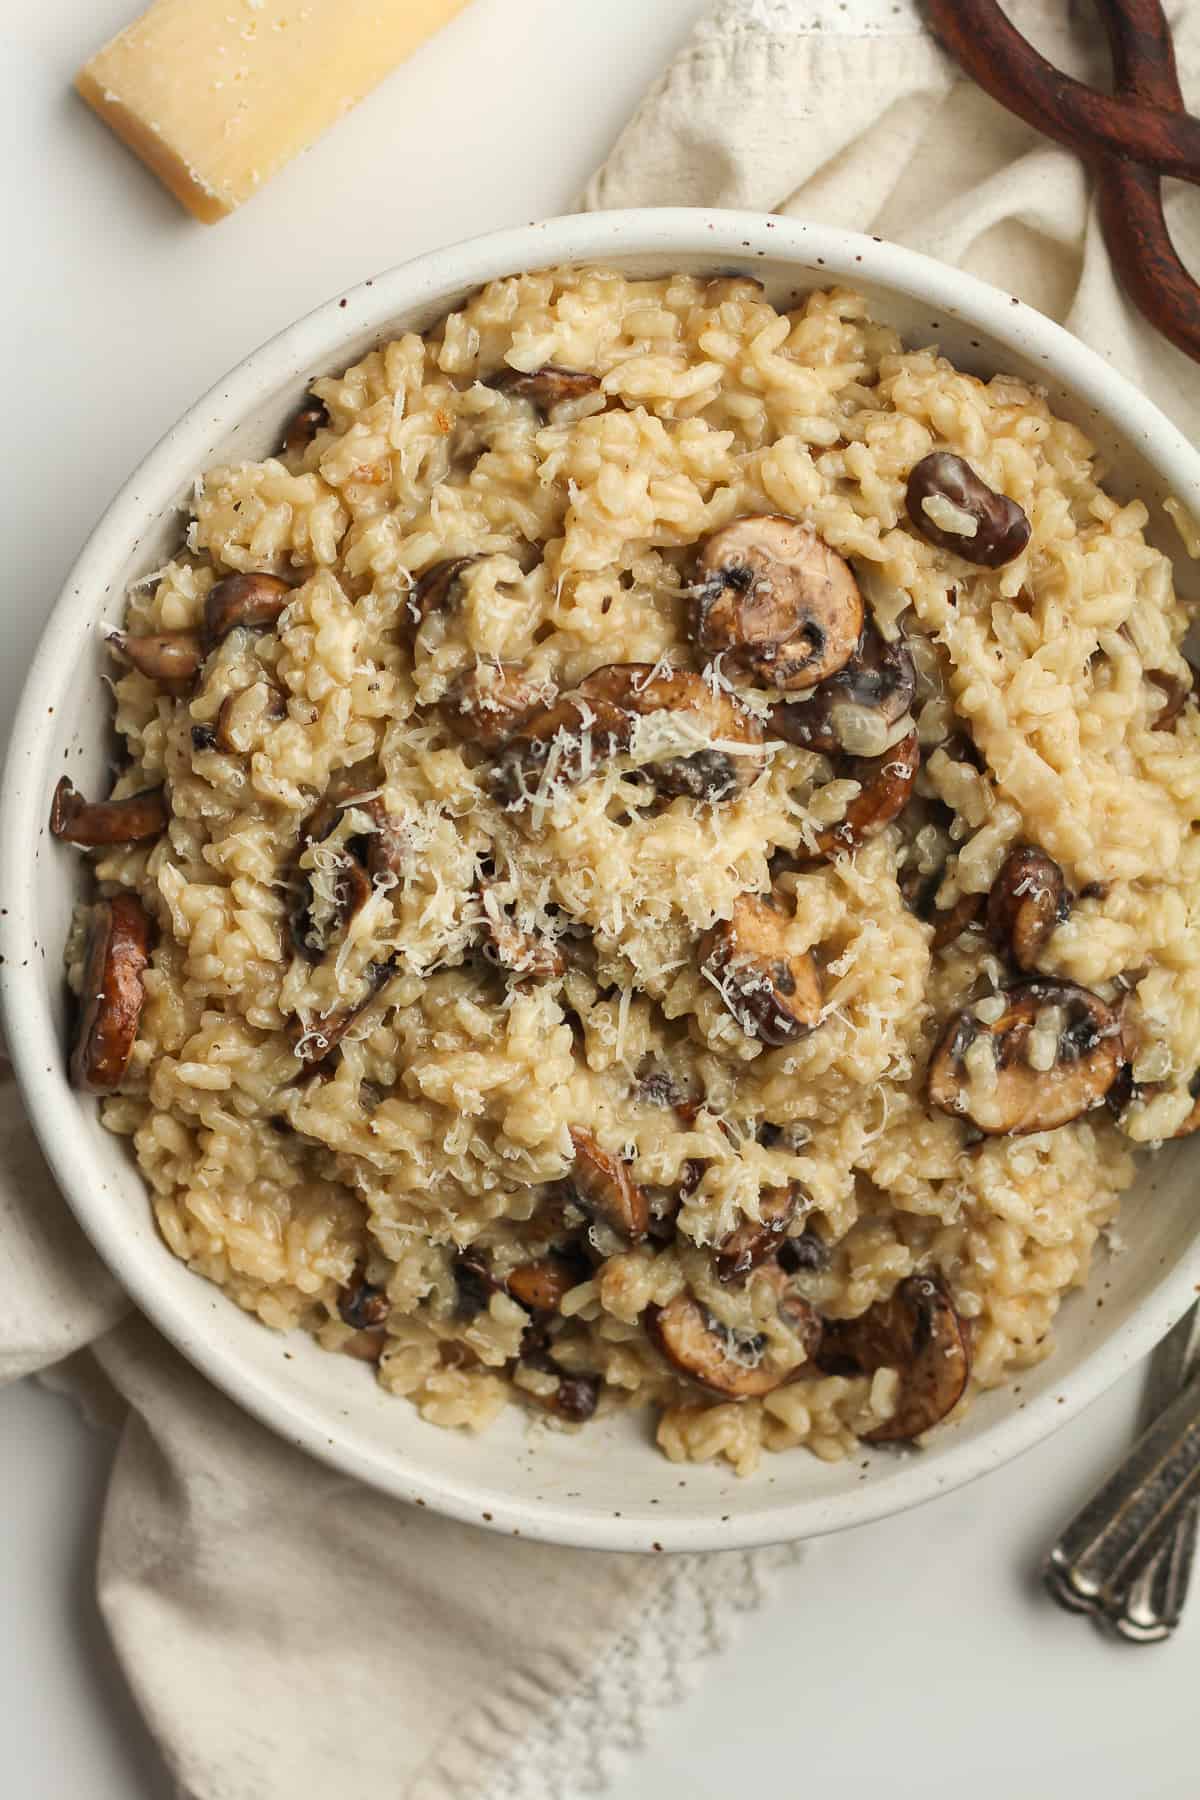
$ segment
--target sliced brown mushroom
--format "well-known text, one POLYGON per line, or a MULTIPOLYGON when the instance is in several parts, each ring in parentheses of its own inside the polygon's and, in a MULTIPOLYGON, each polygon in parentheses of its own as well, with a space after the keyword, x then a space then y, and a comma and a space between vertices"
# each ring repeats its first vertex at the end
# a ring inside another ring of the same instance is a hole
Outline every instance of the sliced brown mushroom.
POLYGON ((574 1152, 574 1163, 566 1181, 572 1198, 587 1216, 604 1225, 624 1242, 637 1243, 646 1238, 649 1222, 649 1203, 645 1190, 632 1179, 627 1165, 602 1149, 589 1131, 571 1126, 570 1135, 574 1152))
POLYGON ((692 631, 699 648, 711 655, 722 655, 729 668, 785 690, 811 688, 843 668, 857 650, 865 618, 862 596, 849 565, 808 526, 780 515, 757 515, 736 520, 711 535, 702 546, 697 562, 697 586, 692 631))
POLYGON ((357 856, 348 847, 337 852, 335 869, 326 875, 330 885, 327 903, 317 908, 313 877, 315 871, 301 874, 299 896, 289 915, 290 938, 294 950, 311 963, 319 962, 327 953, 334 939, 356 915, 371 896, 373 883, 357 856))
POLYGON ((589 1267, 581 1256, 573 1257, 553 1252, 548 1256, 519 1266, 511 1271, 506 1281, 507 1292, 521 1305, 534 1312, 557 1313, 566 1295, 588 1277, 589 1267))
POLYGON ((315 437, 318 431, 328 426, 330 422, 330 415, 324 402, 310 393, 305 398, 305 402, 290 421, 284 438, 283 447, 284 455, 301 455, 315 437))
POLYGON ((265 572, 233 574, 216 583, 206 596, 204 614, 204 642, 209 650, 236 628, 259 630, 274 628, 294 592, 284 580, 265 572))
POLYGON ((511 811, 531 803, 550 768, 552 780, 574 786, 630 744, 635 717, 626 710, 599 700, 590 702, 569 694, 536 715, 514 734, 491 771, 490 784, 496 799, 511 811))
POLYGON ((489 1257, 475 1248, 460 1252, 455 1256, 451 1265, 451 1272, 456 1286, 456 1309, 460 1317, 470 1319, 487 1307, 493 1294, 505 1291, 503 1283, 494 1276, 489 1257))
POLYGON ((1068 982, 1045 979, 1020 983, 1003 994, 1004 1010, 994 1022, 978 1019, 979 1002, 950 1019, 930 1063, 928 1095, 933 1106, 972 1123, 986 1135, 1020 1135, 1056 1129, 1101 1103, 1117 1079, 1127 1055, 1119 1017, 1104 1001, 1088 990, 1068 982))
POLYGON ((819 1272, 827 1268, 830 1260, 830 1250, 818 1233, 809 1225, 797 1236, 785 1238, 778 1248, 776 1259, 781 1269, 787 1274, 819 1272))
POLYGON ((906 489, 906 508, 913 527, 930 542, 976 565, 998 568, 1016 559, 1025 549, 1032 533, 1029 518, 1016 502, 989 487, 964 459, 948 451, 936 451, 921 459, 911 470, 906 489))
POLYGON ((373 890, 373 885, 366 871, 355 855, 347 850, 340 859, 334 882, 333 921, 335 929, 340 929, 354 917, 370 897, 373 890))
POLYGON ((902 1281, 888 1300, 878 1301, 856 1319, 825 1320, 823 1338, 815 1359, 824 1373, 869 1375, 881 1368, 896 1368, 901 1377, 896 1409, 891 1418, 864 1436, 864 1441, 875 1443, 912 1441, 940 1422, 955 1407, 965 1390, 970 1372, 969 1350, 964 1326, 940 1278, 919 1273, 902 1281))
POLYGON ((203 647, 198 633, 183 630, 138 636, 118 631, 108 637, 109 646, 139 672, 151 679, 166 682, 188 681, 195 676, 203 662, 203 647))
POLYGON ((441 712, 459 738, 488 752, 503 748, 518 731, 553 704, 553 691, 548 684, 531 682, 525 675, 521 665, 501 662, 480 665, 467 671, 453 682, 441 704, 441 712))
POLYGON ((634 1099, 642 1104, 663 1108, 676 1108, 687 1100, 686 1088, 669 1069, 656 1063, 653 1058, 647 1057, 639 1066, 632 1091, 634 1099))
POLYGON ((343 1322, 355 1330, 367 1330, 382 1326, 388 1317, 391 1309, 391 1303, 385 1289, 367 1281, 364 1264, 356 1267, 350 1282, 338 1291, 338 1311, 343 1322))
POLYGON ((365 814, 375 828, 362 835, 361 851, 373 883, 382 877, 401 877, 407 870, 411 847, 409 838, 403 826, 388 810, 381 795, 376 794, 361 800, 349 796, 344 806, 365 814))
POLYGON ((243 753, 251 748, 256 735, 255 726, 270 721, 279 721, 287 716, 286 696, 272 683, 260 679, 248 688, 226 696, 219 709, 213 731, 212 746, 228 753, 243 753))
POLYGON ((550 1393, 541 1394, 523 1390, 526 1398, 569 1423, 581 1424, 594 1417, 603 1385, 602 1377, 588 1373, 571 1373, 561 1368, 552 1357, 523 1353, 520 1360, 556 1376, 558 1380, 557 1388, 550 1393))
POLYGON ((1019 845, 1008 852, 989 893, 987 916, 988 932, 994 943, 1009 954, 1017 967, 1024 972, 1032 971, 1057 925, 1067 916, 1069 904, 1065 879, 1059 865, 1041 849, 1031 845, 1019 845))
POLYGON ((87 802, 66 776, 58 782, 53 795, 49 826, 52 836, 79 847, 92 848, 140 842, 160 835, 166 828, 169 818, 164 787, 148 789, 121 799, 98 802, 87 802))
POLYGON ((320 1064, 337 1048, 349 1027, 366 1011, 395 971, 391 963, 371 963, 362 974, 367 986, 365 997, 355 1005, 345 1007, 325 1015, 313 1024, 306 1026, 297 1018, 289 1023, 288 1033, 294 1052, 301 1062, 309 1065, 320 1064))
POLYGON ((702 971, 715 985, 726 1008, 746 1034, 774 1047, 795 1041, 819 1025, 823 998, 819 975, 811 953, 792 954, 785 945, 789 920, 773 902, 746 893, 737 900, 731 920, 719 923, 700 940, 699 958, 702 971))
POLYGON ((872 758, 848 758, 839 764, 839 775, 860 783, 860 792, 851 802, 842 820, 823 829, 818 835, 814 860, 852 853, 897 818, 911 797, 920 763, 919 734, 914 730, 882 755, 872 758))
POLYGON ((541 1323, 535 1318, 523 1336, 518 1362, 555 1377, 558 1386, 545 1394, 522 1389, 525 1399, 571 1423, 583 1423, 595 1413, 604 1383, 598 1374, 566 1370, 554 1355, 554 1340, 543 1314, 541 1323))
POLYGON ((91 1094, 108 1094, 117 1091, 131 1061, 144 999, 144 972, 149 963, 152 931, 150 919, 137 899, 125 893, 95 902, 89 929, 80 1002, 79 1022, 70 1067, 73 1083, 91 1094))
POLYGON ((670 798, 683 796, 712 803, 730 799, 750 785, 762 767, 762 729, 758 721, 725 692, 715 692, 702 676, 686 670, 657 675, 653 664, 631 663, 607 665, 594 671, 579 684, 578 694, 591 705, 614 706, 639 717, 668 712, 680 715, 713 743, 691 752, 645 763, 640 771, 660 795, 670 798))
POLYGON ((691 1197, 699 1188, 709 1165, 707 1159, 699 1158, 688 1158, 683 1163, 676 1192, 678 1200, 682 1203, 691 1197))
POLYGON ((984 896, 976 893, 962 893, 950 908, 933 912, 930 922, 932 926, 931 948, 938 951, 956 941, 976 920, 983 906, 984 896))
POLYGON ((800 1184, 793 1183, 785 1187, 764 1191, 759 1198, 760 1220, 746 1219, 725 1236, 717 1247, 714 1264, 718 1280, 724 1284, 740 1281, 779 1250, 787 1229, 804 1196, 800 1184))
POLYGON ((1195 691, 1192 679, 1186 681, 1161 671, 1147 671, 1147 678, 1165 697, 1163 705, 1153 718, 1151 729, 1157 732, 1172 729, 1185 706, 1195 702, 1195 691))
POLYGON ((819 1349, 822 1323, 814 1308, 798 1296, 781 1292, 780 1309, 788 1328, 796 1337, 803 1354, 800 1365, 780 1368, 765 1357, 766 1335, 734 1332, 723 1326, 702 1303, 685 1291, 663 1307, 649 1306, 644 1316, 648 1336, 674 1368, 704 1388, 734 1401, 763 1396, 794 1378, 819 1349))
POLYGON ((768 716, 768 732, 803 748, 826 754, 880 755, 888 745, 889 736, 912 706, 916 690, 916 676, 911 656, 902 639, 889 644, 873 624, 868 622, 860 645, 852 660, 802 699, 777 702, 768 716))
POLYGON ((545 365, 537 370, 527 372, 512 368, 504 368, 486 381, 485 385, 529 402, 544 414, 563 402, 577 400, 598 391, 601 385, 599 377, 593 373, 570 370, 553 365, 545 365))
POLYGON ((604 1381, 598 1376, 585 1373, 573 1374, 559 1370, 559 1385, 554 1394, 540 1402, 569 1423, 583 1423, 595 1415, 604 1381))
MULTIPOLYGON (((373 875, 380 868, 388 847, 382 823, 380 830, 351 840, 336 851, 333 868, 325 871, 326 892, 319 897, 314 870, 293 869, 297 891, 289 916, 289 933, 293 949, 311 963, 320 961, 337 935, 370 898, 374 884, 361 858, 371 859, 375 838, 382 839, 374 852, 373 875)), ((332 788, 301 826, 297 860, 312 846, 320 843, 334 831, 344 811, 358 805, 352 792, 343 788, 332 788)), ((377 795, 361 803, 361 810, 376 822, 389 819, 377 795)))
POLYGON ((465 571, 482 559, 480 555, 472 554, 438 561, 428 567, 420 576, 404 599, 403 609, 410 634, 415 634, 431 613, 447 609, 452 603, 455 588, 465 571))
POLYGON ((555 978, 565 972, 566 960, 562 951, 552 939, 523 928, 501 907, 488 883, 481 883, 480 888, 483 910, 484 955, 507 973, 519 979, 543 980, 555 978))

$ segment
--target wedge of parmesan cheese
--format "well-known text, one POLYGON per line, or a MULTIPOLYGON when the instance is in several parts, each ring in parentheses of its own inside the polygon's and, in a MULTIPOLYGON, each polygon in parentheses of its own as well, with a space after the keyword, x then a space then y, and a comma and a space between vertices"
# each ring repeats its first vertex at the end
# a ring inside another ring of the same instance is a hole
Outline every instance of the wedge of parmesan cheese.
POLYGON ((159 0, 100 51, 75 78, 78 92, 194 216, 211 223, 228 214, 372 89, 395 66, 465 6, 466 0, 159 0))

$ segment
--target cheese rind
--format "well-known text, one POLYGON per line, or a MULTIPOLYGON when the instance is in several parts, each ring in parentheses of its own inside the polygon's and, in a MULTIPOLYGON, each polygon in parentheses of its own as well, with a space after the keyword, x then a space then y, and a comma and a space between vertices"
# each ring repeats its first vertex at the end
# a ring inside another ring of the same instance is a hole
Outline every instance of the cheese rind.
POLYGON ((157 0, 146 13, 104 47, 75 78, 80 95, 195 216, 209 223, 225 216, 369 92, 395 66, 464 7, 468 0, 157 0))

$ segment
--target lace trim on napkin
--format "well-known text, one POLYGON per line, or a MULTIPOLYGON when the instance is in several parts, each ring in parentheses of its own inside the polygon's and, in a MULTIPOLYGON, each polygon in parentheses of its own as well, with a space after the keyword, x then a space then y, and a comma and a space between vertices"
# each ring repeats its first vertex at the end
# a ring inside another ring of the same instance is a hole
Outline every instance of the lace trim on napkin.
POLYGON ((764 1603, 772 1574, 803 1556, 803 1546, 785 1545, 755 1551, 678 1556, 662 1560, 658 1586, 648 1591, 596 1664, 572 1687, 572 1673, 565 1670, 556 1695, 548 1696, 543 1682, 531 1683, 529 1669, 518 1669, 503 1698, 494 1696, 485 1716, 468 1722, 453 1754, 416 1784, 412 1800, 428 1795, 455 1800, 553 1800, 602 1792, 625 1760, 645 1745, 663 1708, 677 1705, 694 1690, 709 1659, 728 1647, 745 1617, 764 1603))

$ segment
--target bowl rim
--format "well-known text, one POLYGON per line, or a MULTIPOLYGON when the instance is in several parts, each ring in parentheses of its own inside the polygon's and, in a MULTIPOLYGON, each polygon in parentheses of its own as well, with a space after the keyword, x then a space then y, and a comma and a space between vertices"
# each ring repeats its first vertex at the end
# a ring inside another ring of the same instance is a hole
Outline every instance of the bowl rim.
POLYGON ((606 253, 657 258, 712 252, 714 263, 794 262, 821 267, 821 281, 870 281, 978 327, 1025 359, 1045 360, 1048 373, 1103 415, 1165 475, 1167 488, 1200 518, 1200 454, 1132 383, 1063 328, 1009 294, 912 250, 833 226, 745 211, 664 208, 568 215, 468 239, 400 264, 336 295, 256 349, 198 400, 150 451, 109 504, 81 550, 43 629, 15 714, 0 797, 0 920, 0 1016, 22 1097, 48 1163, 76 1219, 140 1311, 206 1378, 286 1441, 401 1500, 416 1501, 462 1522, 557 1544, 624 1551, 744 1548, 847 1529, 898 1512, 965 1484, 1021 1454, 1089 1405, 1156 1343, 1193 1300, 1200 1280, 1200 1235, 1126 1320, 1060 1385, 931 1460, 914 1455, 887 1482, 763 1506, 744 1516, 658 1517, 618 1517, 557 1501, 505 1501, 472 1479, 430 1472, 406 1450, 367 1451, 339 1442, 338 1421, 298 1394, 288 1399, 216 1332, 205 1333, 182 1319, 155 1281, 156 1261, 122 1233, 118 1211, 93 1179, 81 1132, 64 1102, 60 1049, 47 1005, 41 957, 28 955, 37 929, 32 888, 15 875, 41 827, 45 796, 25 771, 44 767, 41 749, 56 724, 47 708, 72 660, 59 652, 95 614, 92 605, 149 521, 177 502, 210 449, 280 383, 312 368, 335 368, 350 340, 384 328, 395 315, 506 274, 562 263, 604 262, 606 253))

